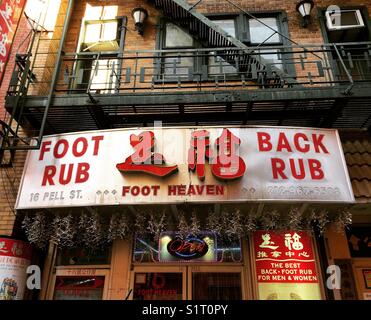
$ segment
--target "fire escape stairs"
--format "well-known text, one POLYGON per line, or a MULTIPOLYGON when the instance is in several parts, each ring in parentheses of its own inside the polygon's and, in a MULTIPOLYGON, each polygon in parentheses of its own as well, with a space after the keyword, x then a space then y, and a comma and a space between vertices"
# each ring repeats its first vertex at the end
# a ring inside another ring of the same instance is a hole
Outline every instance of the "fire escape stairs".
POLYGON ((294 77, 281 70, 267 61, 267 60, 253 52, 253 50, 234 37, 229 35, 216 24, 205 16, 195 10, 195 5, 191 6, 182 0, 147 0, 159 10, 163 11, 163 15, 169 18, 177 25, 188 32, 195 37, 208 48, 227 48, 231 47, 231 51, 218 52, 223 59, 235 67, 242 73, 246 73, 264 87, 290 87, 297 82, 294 77))

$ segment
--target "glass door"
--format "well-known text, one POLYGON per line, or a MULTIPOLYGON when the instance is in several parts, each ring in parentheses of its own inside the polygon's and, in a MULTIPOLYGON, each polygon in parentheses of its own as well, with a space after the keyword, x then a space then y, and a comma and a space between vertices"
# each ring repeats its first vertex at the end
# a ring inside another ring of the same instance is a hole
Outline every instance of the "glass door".
POLYGON ((137 300, 186 300, 186 267, 180 266, 158 266, 144 267, 140 267, 135 267, 131 279, 131 283, 132 293, 130 299, 137 300))
POLYGON ((242 267, 238 266, 188 266, 188 300, 239 300, 246 299, 246 291, 245 287, 246 283, 242 267))

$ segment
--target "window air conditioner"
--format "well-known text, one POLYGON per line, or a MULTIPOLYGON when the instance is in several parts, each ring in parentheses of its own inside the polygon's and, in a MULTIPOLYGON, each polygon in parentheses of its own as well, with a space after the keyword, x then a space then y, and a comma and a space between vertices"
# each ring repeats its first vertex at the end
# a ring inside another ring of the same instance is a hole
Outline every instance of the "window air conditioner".
POLYGON ((363 19, 361 13, 359 9, 332 11, 326 11, 325 15, 326 17, 327 27, 329 31, 338 30, 342 30, 359 28, 363 28, 365 27, 363 19))

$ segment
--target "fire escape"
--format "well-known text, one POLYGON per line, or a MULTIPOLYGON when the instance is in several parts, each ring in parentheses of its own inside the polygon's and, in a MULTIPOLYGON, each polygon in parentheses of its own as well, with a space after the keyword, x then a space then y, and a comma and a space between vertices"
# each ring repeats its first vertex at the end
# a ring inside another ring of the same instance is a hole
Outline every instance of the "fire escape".
POLYGON ((371 78, 371 43, 367 43, 367 49, 356 55, 349 44, 324 44, 304 46, 291 42, 289 46, 278 48, 282 57, 294 72, 289 72, 270 60, 266 60, 259 47, 250 47, 228 34, 212 21, 197 11, 197 4, 189 5, 183 0, 147 0, 174 23, 202 43, 203 48, 186 50, 182 53, 167 51, 175 58, 181 59, 181 54, 204 59, 213 58, 221 73, 209 75, 204 65, 201 73, 189 68, 187 75, 173 77, 169 82, 165 70, 181 68, 175 63, 171 66, 164 66, 162 53, 155 50, 123 51, 117 62, 103 64, 99 62, 99 54, 83 56, 63 51, 74 1, 69 0, 65 13, 65 20, 49 81, 44 81, 44 74, 40 77, 36 71, 38 42, 26 55, 18 55, 6 101, 6 108, 10 115, 3 124, 0 157, 7 151, 38 149, 45 134, 151 125, 155 121, 163 121, 164 125, 200 125, 220 123, 231 124, 251 124, 353 128, 371 128, 371 93, 369 89, 371 78), (71 86, 71 80, 74 76, 73 70, 82 58, 91 62, 91 75, 85 86, 71 86), (110 72, 111 87, 93 85, 92 77, 103 69, 110 72), (368 77, 362 79, 352 69, 360 60, 368 69, 368 77), (226 66, 234 70, 233 77, 225 72, 226 66))

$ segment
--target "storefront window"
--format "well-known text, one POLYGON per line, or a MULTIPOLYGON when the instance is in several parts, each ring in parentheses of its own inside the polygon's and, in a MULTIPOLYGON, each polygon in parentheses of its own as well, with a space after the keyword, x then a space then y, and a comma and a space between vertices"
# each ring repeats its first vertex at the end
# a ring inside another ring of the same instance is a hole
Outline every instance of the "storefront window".
POLYGON ((63 248, 59 249, 57 256, 56 265, 58 266, 69 265, 101 265, 110 263, 110 249, 111 248, 107 247, 103 249, 77 248, 63 248))
POLYGON ((56 281, 54 295, 54 300, 100 300, 103 298, 104 278, 103 276, 97 277, 79 277, 57 276, 56 281))
POLYGON ((192 273, 192 284, 193 288, 192 293, 192 300, 242 300, 241 273, 192 273))
POLYGON ((135 300, 182 300, 182 273, 136 273, 135 278, 133 298, 135 300))
POLYGON ((192 257, 190 257, 189 252, 180 252, 177 256, 172 253, 168 252, 168 243, 176 238, 176 234, 171 235, 171 233, 167 232, 161 235, 160 239, 157 242, 152 235, 147 234, 143 235, 137 235, 135 239, 133 255, 133 262, 141 263, 156 262, 197 262, 214 262, 218 263, 227 262, 241 262, 242 260, 241 243, 239 239, 226 239, 210 233, 205 233, 197 236, 198 240, 190 239, 184 239, 186 244, 183 243, 183 247, 187 248, 187 246, 195 246, 199 248, 203 241, 206 241, 208 248, 203 254, 192 257))

